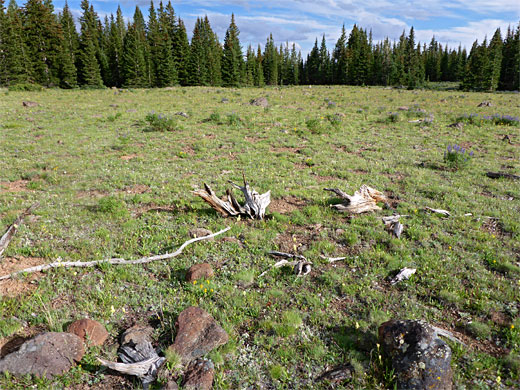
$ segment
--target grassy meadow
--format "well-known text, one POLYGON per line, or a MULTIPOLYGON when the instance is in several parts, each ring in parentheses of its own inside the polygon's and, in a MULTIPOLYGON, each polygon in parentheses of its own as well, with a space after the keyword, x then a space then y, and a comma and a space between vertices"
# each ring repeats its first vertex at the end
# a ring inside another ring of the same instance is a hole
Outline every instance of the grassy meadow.
POLYGON ((97 363, 96 356, 116 361, 119 334, 134 323, 153 325, 155 345, 164 349, 174 341, 177 314, 190 305, 198 305, 214 316, 230 335, 230 342, 208 354, 216 368, 214 389, 393 389, 393 374, 379 357, 377 327, 388 319, 420 319, 453 332, 467 347, 452 343, 455 389, 519 389, 520 383, 520 182, 486 177, 486 171, 520 172, 520 126, 466 119, 463 127, 447 127, 465 115, 520 115, 519 95, 350 87, 295 87, 258 89, 180 88, 157 90, 122 90, 11 92, 0 90, 0 236, 23 210, 38 200, 41 204, 16 234, 0 263, 0 274, 61 259, 86 261, 112 257, 129 259, 171 252, 189 238, 189 230, 203 227, 215 232, 228 226, 233 228, 223 235, 238 239, 196 242, 174 259, 144 265, 62 269, 27 275, 0 284, 0 346, 17 336, 27 337, 46 330, 63 331, 71 321, 87 316, 104 324, 111 335, 103 347, 89 348, 80 365, 54 380, 0 376, 1 389, 124 389, 141 387, 137 380, 118 376, 97 363), (243 172, 257 192, 273 191, 266 221, 225 219, 190 192, 208 182, 220 197, 229 186, 228 179, 240 184, 243 172), (349 216, 329 207, 340 201, 322 188, 337 187, 352 195, 363 183, 386 193, 392 206, 377 213, 349 216), (290 268, 267 269, 277 261, 267 254, 272 250, 301 254, 314 263, 311 274, 297 279, 290 268), (352 380, 335 385, 313 382, 325 370, 347 361, 355 368, 352 380), (196 285, 183 281, 187 268, 200 261, 212 264, 216 277, 196 285), (442 159, 449 144, 457 144, 475 153, 467 163, 454 168, 442 159), (402 239, 393 238, 385 229, 380 217, 394 213, 405 215, 402 239), (405 266, 418 269, 408 281, 391 286, 387 278, 405 266), (150 113, 167 117, 168 132, 149 124, 150 113), (249 100, 264 95, 269 101, 268 109, 250 105, 249 100), (424 211, 426 207, 449 210, 448 218, 424 211), (348 258, 331 264, 320 256, 348 258), (22 101, 38 102, 38 107, 22 107, 22 101), (491 101, 492 107, 476 107, 483 101, 491 101))

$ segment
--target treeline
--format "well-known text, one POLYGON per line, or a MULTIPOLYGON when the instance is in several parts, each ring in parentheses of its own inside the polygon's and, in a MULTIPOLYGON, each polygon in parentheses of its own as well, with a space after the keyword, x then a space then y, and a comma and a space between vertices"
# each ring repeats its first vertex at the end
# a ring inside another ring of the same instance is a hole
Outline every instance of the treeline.
POLYGON ((284 44, 276 46, 271 34, 263 48, 248 46, 244 54, 239 38, 239 32, 233 14, 222 45, 206 17, 197 19, 190 43, 183 20, 177 16, 170 2, 165 7, 161 1, 157 9, 151 2, 147 22, 137 6, 132 21, 126 24, 119 6, 116 14, 101 20, 88 0, 82 0, 79 33, 67 2, 61 13, 55 14, 51 0, 28 0, 22 8, 13 0, 5 8, 5 0, 0 0, 0 85, 7 86, 29 83, 66 88, 115 86, 120 87, 162 87, 178 85, 252 86, 312 84, 391 85, 419 87, 428 81, 458 81, 464 89, 492 91, 497 89, 518 91, 520 80, 520 25, 515 29, 509 28, 504 39, 498 29, 489 42, 475 42, 468 55, 465 48, 451 49, 432 39, 429 44, 416 43, 413 27, 395 43, 387 39, 373 44, 371 33, 355 25, 348 36, 345 27, 332 52, 327 49, 324 36, 319 46, 317 38, 313 48, 304 60, 294 45, 284 44))

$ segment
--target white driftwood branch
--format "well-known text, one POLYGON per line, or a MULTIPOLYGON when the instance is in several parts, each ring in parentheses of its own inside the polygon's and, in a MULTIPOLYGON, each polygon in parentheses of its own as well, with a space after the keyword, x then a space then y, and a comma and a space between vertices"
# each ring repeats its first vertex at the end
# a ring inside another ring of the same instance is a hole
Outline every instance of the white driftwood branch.
POLYGON ((0 281, 6 280, 20 274, 39 272, 53 268, 90 267, 100 264, 125 265, 144 264, 159 260, 163 260, 173 258, 181 254, 185 247, 195 242, 212 238, 225 232, 231 229, 231 226, 224 229, 210 235, 191 239, 183 243, 175 252, 132 260, 127 260, 120 258, 116 258, 92 261, 84 262, 79 261, 75 262, 66 262, 60 261, 24 269, 10 274, 8 275, 0 276, 0 281))
POLYGON ((408 215, 391 215, 393 216, 382 217, 382 220, 385 225, 386 229, 397 238, 399 239, 404 229, 404 226, 400 223, 400 219, 401 217, 405 217, 408 215))
POLYGON ((443 216, 448 217, 451 215, 449 211, 441 209, 436 209, 428 207, 425 207, 426 210, 434 213, 439 214, 443 216))
POLYGON ((337 209, 337 210, 356 214, 373 211, 377 211, 382 209, 377 204, 377 202, 382 202, 388 205, 388 200, 383 193, 366 185, 362 185, 359 190, 355 192, 352 196, 336 188, 325 188, 324 190, 333 192, 346 202, 345 204, 339 204, 330 206, 337 209))
POLYGON ((267 192, 261 195, 249 186, 244 177, 244 186, 240 186, 230 182, 232 186, 238 189, 244 194, 245 202, 245 206, 241 206, 229 189, 226 191, 227 201, 220 199, 210 187, 204 183, 204 189, 193 191, 193 194, 198 196, 205 200, 215 210, 225 217, 234 216, 241 216, 248 217, 252 219, 264 219, 266 209, 270 202, 270 191, 267 192))
POLYGON ((298 277, 307 275, 311 271, 311 267, 312 263, 308 261, 304 256, 300 255, 296 255, 288 253, 276 251, 272 251, 268 254, 274 257, 282 257, 284 258, 273 265, 267 270, 260 274, 259 277, 263 276, 272 268, 280 268, 284 266, 288 266, 293 267, 293 271, 298 277), (297 259, 299 260, 290 261, 286 260, 287 258, 292 259, 297 259))
POLYGON ((346 257, 327 257, 323 255, 320 255, 320 258, 327 260, 330 263, 332 263, 346 259, 348 258, 346 257))
POLYGON ((139 377, 145 377, 148 373, 150 369, 155 363, 161 359, 159 356, 157 356, 140 362, 134 363, 125 363, 113 362, 109 361, 99 358, 97 358, 100 363, 105 366, 113 370, 129 375, 133 375, 139 377))
POLYGON ((408 268, 406 267, 402 269, 401 269, 397 275, 389 282, 393 285, 394 285, 404 280, 405 280, 409 279, 411 275, 415 274, 416 270, 417 269, 412 268, 408 268))
POLYGON ((14 236, 19 227, 23 224, 24 219, 30 214, 33 209, 39 206, 38 202, 32 205, 28 208, 21 214, 18 217, 13 223, 7 230, 5 234, 0 238, 0 259, 7 248, 10 242, 14 236))
POLYGON ((437 337, 441 336, 446 338, 452 341, 460 344, 464 346, 465 347, 467 347, 467 345, 455 337, 452 332, 448 331, 444 329, 433 326, 432 327, 435 332, 437 337))

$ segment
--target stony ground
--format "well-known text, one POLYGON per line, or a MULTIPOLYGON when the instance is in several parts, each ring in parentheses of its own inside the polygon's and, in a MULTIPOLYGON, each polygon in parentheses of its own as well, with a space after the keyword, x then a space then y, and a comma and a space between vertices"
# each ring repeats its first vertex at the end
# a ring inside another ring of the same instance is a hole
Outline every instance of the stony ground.
POLYGON ((114 257, 133 258, 171 252, 190 237, 189 231, 202 227, 214 232, 230 226, 225 238, 195 243, 174 259, 135 266, 101 266, 91 269, 60 269, 23 276, 0 284, 0 343, 2 357, 24 339, 46 331, 64 331, 73 320, 89 316, 106 326, 110 336, 103 346, 88 348, 79 365, 54 380, 1 375, 0 388, 139 389, 139 381, 103 368, 95 358, 115 359, 120 334, 134 324, 153 326, 153 346, 164 350, 175 341, 177 315, 189 306, 199 306, 211 314, 229 334, 229 342, 207 354, 215 365, 214 389, 329 389, 330 382, 313 382, 323 371, 346 362, 352 366, 352 377, 333 385, 338 389, 392 388, 396 378, 379 354, 376 330, 387 319, 421 319, 454 333, 467 347, 449 341, 456 389, 518 388, 520 371, 520 186, 517 180, 487 178, 486 171, 520 174, 520 126, 467 118, 471 115, 520 115, 519 95, 342 87, 230 89, 200 87, 161 90, 0 92, 0 234, 33 202, 41 203, 15 236, 0 262, 0 275, 60 259, 82 261, 114 257), (190 191, 208 183, 221 196, 229 186, 228 179, 240 184, 243 174, 258 192, 272 191, 272 201, 264 221, 223 218, 190 191), (340 201, 324 187, 340 188, 351 195, 364 183, 387 195, 390 204, 376 213, 348 216, 329 207, 340 201), (277 260, 267 255, 272 249, 302 255, 313 263, 311 274, 297 279, 289 267, 270 268, 277 260), (453 167, 442 159, 447 146, 456 144, 474 152, 468 163, 453 167), (215 277, 186 283, 186 270, 196 263, 210 263, 215 277), (386 231, 380 217, 400 213, 405 230, 399 240, 386 231), (388 279, 404 266, 418 269, 410 279, 392 286, 388 279), (450 211, 448 218, 425 211, 425 206, 450 211), (249 105, 251 98, 267 97, 268 107, 249 105), (331 264, 323 257, 347 257, 331 264), (22 101, 34 101, 38 106, 24 107, 22 101), (491 106, 476 107, 483 101, 491 101, 491 106))

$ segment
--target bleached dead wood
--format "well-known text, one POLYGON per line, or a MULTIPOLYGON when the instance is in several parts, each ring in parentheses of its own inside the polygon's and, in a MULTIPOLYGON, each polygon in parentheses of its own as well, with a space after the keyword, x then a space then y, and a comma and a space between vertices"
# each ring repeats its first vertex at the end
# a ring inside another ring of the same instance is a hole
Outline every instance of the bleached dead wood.
POLYGON ((33 209, 39 206, 38 202, 32 205, 28 208, 21 214, 18 217, 13 223, 7 230, 5 234, 0 238, 0 258, 1 258, 5 250, 14 236, 19 227, 23 224, 24 219, 31 213, 33 209))
POLYGON ((329 263, 333 263, 339 261, 344 260, 348 257, 335 257, 337 258, 322 256, 324 255, 320 255, 320 258, 327 260, 329 263))
POLYGON ((362 185, 359 190, 355 192, 352 196, 347 194, 341 190, 336 188, 325 188, 324 190, 333 192, 346 202, 343 204, 332 205, 331 207, 335 208, 340 211, 356 214, 381 210, 380 206, 377 206, 377 202, 382 202, 388 205, 388 200, 383 193, 366 185, 362 185))
POLYGON ((451 215, 447 210, 440 209, 436 209, 428 207, 425 207, 426 210, 434 213, 439 214, 443 216, 447 217, 451 215))
POLYGON ((406 268, 401 269, 397 275, 393 278, 392 278, 390 282, 393 286, 394 285, 404 280, 405 280, 409 279, 411 275, 413 275, 416 271, 417 270, 413 268, 409 268, 405 267, 406 268))
POLYGON ((173 258, 181 254, 185 247, 197 241, 206 240, 221 234, 231 229, 231 226, 210 235, 191 239, 183 243, 175 252, 132 260, 127 260, 120 258, 116 258, 92 261, 84 262, 79 261, 77 262, 68 262, 58 261, 51 263, 24 269, 7 275, 0 276, 0 281, 6 280, 20 274, 39 272, 53 268, 89 267, 95 266, 99 264, 124 265, 144 264, 159 260, 163 260, 173 258))
POLYGON ((260 274, 259 277, 263 276, 272 268, 280 268, 284 266, 288 266, 293 267, 293 272, 298 276, 304 276, 311 272, 312 262, 307 261, 305 257, 301 255, 296 255, 288 253, 276 251, 272 251, 268 254, 274 257, 282 257, 284 258, 273 265, 267 270, 260 274), (299 260, 290 261, 286 260, 287 258, 290 259, 297 259, 299 260))
POLYGON ((460 344, 464 346, 465 347, 467 347, 467 345, 455 337, 452 332, 448 331, 444 329, 433 326, 432 327, 436 334, 436 337, 442 336, 452 341, 460 344))
POLYGON ((244 177, 244 186, 240 186, 230 182, 232 186, 238 189, 243 193, 245 200, 245 204, 242 206, 235 198, 231 190, 226 190, 227 200, 228 201, 220 199, 210 187, 204 183, 204 189, 193 191, 193 194, 198 196, 205 200, 215 210, 225 217, 234 216, 242 216, 254 219, 264 219, 266 209, 270 202, 270 190, 261 195, 249 186, 244 177))
POLYGON ((385 225, 386 229, 391 233, 397 238, 399 239, 404 229, 404 227, 400 222, 400 218, 402 217, 406 217, 406 215, 391 215, 393 216, 382 217, 382 220, 385 225))

